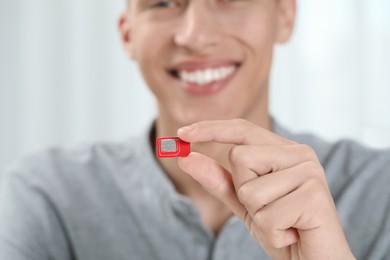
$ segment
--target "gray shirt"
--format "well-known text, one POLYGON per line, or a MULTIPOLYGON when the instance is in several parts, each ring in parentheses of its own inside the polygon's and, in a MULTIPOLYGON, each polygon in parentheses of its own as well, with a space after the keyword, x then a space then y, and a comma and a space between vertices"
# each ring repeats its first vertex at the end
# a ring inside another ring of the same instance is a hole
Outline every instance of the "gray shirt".
MULTIPOLYGON (((109 260, 133 259, 202 260, 210 259, 225 260, 267 259, 266 255, 250 236, 243 223, 236 217, 231 218, 216 238, 204 225, 196 209, 189 199, 177 193, 155 159, 148 137, 146 133, 120 144, 98 144, 72 149, 54 149, 23 159, 4 174, 0 194, 0 260, 109 260)), ((377 151, 365 148, 351 141, 343 141, 331 144, 313 136, 292 134, 275 124, 275 132, 290 139, 311 145, 316 151, 326 171, 329 183, 347 238, 355 256, 359 259, 390 259, 390 150, 377 151)))

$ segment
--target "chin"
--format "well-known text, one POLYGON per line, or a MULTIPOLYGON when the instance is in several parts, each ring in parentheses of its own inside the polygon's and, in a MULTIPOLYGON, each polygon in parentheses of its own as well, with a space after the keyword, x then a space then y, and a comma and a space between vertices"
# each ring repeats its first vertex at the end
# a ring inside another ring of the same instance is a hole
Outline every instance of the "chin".
MULTIPOLYGON (((173 98, 164 102, 159 99, 158 105, 159 115, 162 121, 166 122, 175 126, 179 127, 192 124, 200 121, 219 120, 226 120, 245 117, 246 111, 249 107, 248 105, 244 105, 239 101, 243 100, 236 97, 234 106, 231 105, 234 99, 230 98, 233 95, 215 96, 202 100, 204 98, 185 99, 177 100, 173 98)), ((253 103, 248 100, 248 104, 253 103)), ((237 93, 236 96, 240 96, 237 93)))

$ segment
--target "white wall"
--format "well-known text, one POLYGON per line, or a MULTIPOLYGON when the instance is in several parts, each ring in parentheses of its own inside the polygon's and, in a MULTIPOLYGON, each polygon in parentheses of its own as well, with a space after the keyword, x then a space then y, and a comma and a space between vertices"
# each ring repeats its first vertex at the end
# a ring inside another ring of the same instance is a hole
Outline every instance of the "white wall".
MULTIPOLYGON (((128 61, 122 51, 117 34, 116 19, 125 1, 61 0, 1 0, 0 8, 0 169, 22 155, 53 145, 69 145, 96 140, 120 140, 142 129, 153 117, 155 110, 153 98, 142 82, 135 65, 128 61)), ((312 131, 330 140, 344 137, 353 138, 371 146, 382 147, 390 146, 390 52, 390 2, 386 0, 327 0, 298 0, 298 14, 297 29, 291 42, 286 46, 277 48, 276 60, 272 78, 271 108, 275 117, 285 125, 295 130, 312 131)))
POLYGON ((390 1, 386 0, 329 0, 325 1, 317 0, 298 0, 298 17, 296 33, 288 46, 278 49, 273 77, 272 100, 272 110, 279 119, 291 128, 298 130, 309 130, 319 134, 328 139, 333 140, 344 137, 358 140, 370 146, 383 147, 390 146, 390 18, 390 1))

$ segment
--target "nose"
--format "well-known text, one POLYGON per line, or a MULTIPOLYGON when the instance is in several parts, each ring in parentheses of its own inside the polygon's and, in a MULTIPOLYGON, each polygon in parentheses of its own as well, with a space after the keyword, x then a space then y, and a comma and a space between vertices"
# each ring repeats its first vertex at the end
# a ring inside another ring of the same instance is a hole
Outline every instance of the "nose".
POLYGON ((216 46, 221 38, 221 27, 218 21, 217 16, 212 7, 205 1, 196 0, 198 1, 190 1, 187 8, 183 14, 182 19, 180 19, 181 24, 179 28, 174 37, 175 44, 193 51, 204 51, 211 47, 216 46))

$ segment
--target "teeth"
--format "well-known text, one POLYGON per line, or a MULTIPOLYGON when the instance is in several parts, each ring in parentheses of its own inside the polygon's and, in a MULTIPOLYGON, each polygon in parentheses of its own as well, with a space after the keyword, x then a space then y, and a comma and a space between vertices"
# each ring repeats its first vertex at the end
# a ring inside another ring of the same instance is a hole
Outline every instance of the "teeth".
POLYGON ((232 66, 227 67, 223 67, 215 69, 211 69, 192 71, 193 72, 185 71, 181 71, 178 73, 179 77, 182 81, 190 82, 191 83, 195 83, 199 85, 205 85, 215 81, 218 81, 224 79, 230 75, 235 71, 236 67, 232 65, 232 66))

